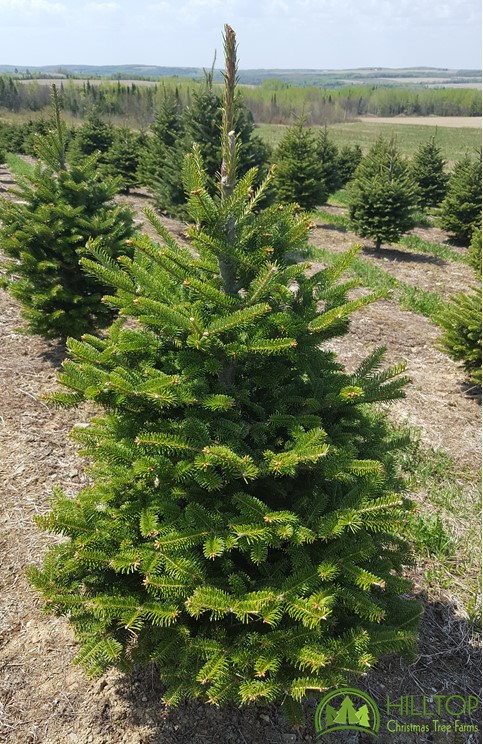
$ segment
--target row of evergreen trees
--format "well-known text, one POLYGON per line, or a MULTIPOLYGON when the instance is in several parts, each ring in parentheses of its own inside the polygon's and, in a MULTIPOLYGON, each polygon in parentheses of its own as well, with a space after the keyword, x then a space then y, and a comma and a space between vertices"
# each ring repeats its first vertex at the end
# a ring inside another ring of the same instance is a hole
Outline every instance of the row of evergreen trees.
MULTIPOLYGON (((274 154, 256 134, 249 110, 239 104, 236 123, 240 141, 240 170, 245 173, 250 167, 258 167, 257 187, 267 170, 269 161, 275 162, 277 167, 272 187, 265 197, 286 203, 295 202, 308 211, 324 203, 329 196, 353 180, 349 190, 349 211, 353 230, 363 237, 372 237, 378 245, 395 240, 414 225, 418 212, 437 208, 441 226, 449 232, 458 243, 468 246, 474 227, 481 223, 481 161, 468 155, 456 165, 451 175, 447 173, 446 164, 433 137, 420 145, 413 159, 409 161, 402 157, 394 142, 378 142, 363 159, 359 145, 338 149, 325 128, 317 133, 300 121, 287 131, 274 154)), ((66 132, 67 157, 72 164, 81 165, 82 160, 96 152, 104 175, 118 178, 118 189, 125 192, 139 184, 147 186, 153 194, 157 209, 174 216, 186 216, 186 199, 182 183, 182 162, 195 141, 200 147, 213 188, 220 156, 219 131, 221 120, 221 101, 209 72, 203 85, 193 96, 188 107, 183 109, 174 93, 166 91, 151 129, 145 135, 123 127, 113 127, 94 111, 80 128, 66 132)), ((35 140, 49 129, 44 121, 32 126, 26 125, 22 147, 26 152, 35 153, 35 140)), ((22 146, 9 129, 3 148, 22 146)))
MULTIPOLYGON (((172 704, 191 696, 216 704, 280 702, 291 719, 301 721, 300 700, 366 672, 383 654, 413 647, 420 608, 406 597, 411 584, 402 577, 402 567, 409 559, 403 532, 410 505, 395 468, 395 454, 401 445, 373 404, 402 397, 405 384, 402 366, 381 370, 384 350, 374 351, 353 374, 346 374, 325 343, 347 331, 349 315, 376 298, 371 295, 348 300, 353 281, 339 281, 354 252, 343 255, 333 267, 310 274, 308 263, 294 263, 290 257, 306 247, 309 219, 293 205, 261 206, 272 175, 255 189, 256 169, 236 177, 243 143, 236 133, 236 49, 233 30, 225 26, 226 78, 218 184, 215 191, 198 146, 184 160, 183 174, 193 251, 179 245, 151 211, 146 212, 159 234, 160 242, 132 233, 128 215, 111 203, 107 186, 98 201, 107 210, 87 215, 90 187, 100 189, 85 165, 65 164, 65 133, 55 100, 55 127, 38 146, 40 164, 23 184, 35 209, 2 206, 4 225, 16 223, 1 240, 22 275, 11 280, 24 286, 34 273, 58 276, 64 259, 79 283, 90 298, 109 285, 103 304, 120 316, 102 337, 91 332, 68 342, 70 356, 59 378, 67 390, 52 397, 60 407, 92 400, 100 413, 88 425, 73 430, 91 461, 92 483, 73 499, 57 491, 50 514, 38 519, 40 527, 66 537, 49 549, 42 567, 30 569, 31 582, 41 592, 48 612, 69 617, 81 647, 76 661, 94 675, 113 665, 156 664, 165 685, 165 701, 172 704), (46 196, 59 204, 54 221, 50 217, 46 196), (82 221, 91 234, 87 247, 80 237, 82 221), (33 225, 24 237, 21 215, 33 225)), ((62 295, 60 283, 44 291, 54 299, 62 295)), ((44 298, 35 295, 34 302, 41 313, 44 298)), ((81 319, 74 304, 68 312, 81 319)))
POLYGON ((297 201, 303 208, 310 210, 324 202, 327 197, 349 181, 348 190, 349 215, 352 229, 360 236, 373 238, 379 248, 382 242, 393 242, 414 225, 418 211, 426 211, 437 207, 441 226, 449 232, 458 243, 468 246, 474 229, 481 225, 481 151, 476 159, 466 155, 455 167, 451 175, 446 172, 446 164, 433 137, 420 145, 412 160, 408 160, 401 155, 394 140, 386 141, 381 137, 363 158, 360 150, 348 148, 339 153, 325 130, 318 134, 301 123, 288 130, 275 153, 277 198, 285 202, 297 201))
POLYGON ((326 127, 317 133, 304 125, 304 121, 300 120, 294 127, 288 129, 274 154, 274 160, 276 164, 275 183, 277 199, 284 203, 297 202, 304 210, 312 210, 317 206, 325 203, 328 197, 349 182, 362 158, 362 151, 359 145, 342 147, 340 151, 330 137, 326 127))

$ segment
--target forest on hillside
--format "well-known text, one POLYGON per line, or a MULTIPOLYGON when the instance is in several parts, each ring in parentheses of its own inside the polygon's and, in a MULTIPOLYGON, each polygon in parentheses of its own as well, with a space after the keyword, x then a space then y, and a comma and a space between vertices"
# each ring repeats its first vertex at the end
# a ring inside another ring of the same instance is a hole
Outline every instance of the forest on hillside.
MULTIPOLYGON (((327 88, 291 85, 281 80, 270 79, 257 86, 240 86, 240 94, 257 123, 293 123, 294 119, 303 115, 310 125, 350 121, 363 115, 388 116, 481 116, 481 91, 476 89, 380 87, 376 85, 349 85, 338 88, 327 88)), ((132 125, 143 128, 152 122, 155 110, 167 92, 174 93, 182 107, 189 106, 193 96, 205 85, 207 81, 175 78, 167 78, 161 82, 92 80, 61 80, 59 84, 65 112, 77 118, 83 118, 95 107, 99 114, 127 118, 132 125)), ((10 75, 0 75, 0 108, 6 115, 47 111, 50 99, 50 80, 22 80, 10 75)))

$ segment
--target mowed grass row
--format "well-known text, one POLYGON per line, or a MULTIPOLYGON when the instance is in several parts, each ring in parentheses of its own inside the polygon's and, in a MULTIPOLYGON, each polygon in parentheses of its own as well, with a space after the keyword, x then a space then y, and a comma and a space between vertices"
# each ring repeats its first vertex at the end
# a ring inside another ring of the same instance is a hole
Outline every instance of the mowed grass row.
POLYGON ((476 628, 481 628, 481 532, 480 528, 481 510, 481 486, 478 476, 459 467, 455 461, 441 450, 435 451, 423 446, 416 431, 406 430, 409 446, 399 454, 399 465, 416 508, 408 521, 407 533, 415 558, 416 569, 422 576, 425 592, 429 600, 437 601, 442 599, 455 605, 458 613, 464 613, 476 628))
MULTIPOLYGON (((412 158, 421 142, 426 142, 434 135, 436 143, 441 149, 442 154, 450 167, 467 153, 474 155, 481 146, 482 128, 451 127, 410 124, 393 124, 372 122, 365 120, 359 120, 351 123, 328 125, 330 137, 338 147, 359 144, 365 154, 381 135, 386 139, 396 138, 398 147, 404 155, 412 158)), ((256 131, 259 136, 273 147, 277 147, 288 125, 266 124, 257 124, 256 131)))

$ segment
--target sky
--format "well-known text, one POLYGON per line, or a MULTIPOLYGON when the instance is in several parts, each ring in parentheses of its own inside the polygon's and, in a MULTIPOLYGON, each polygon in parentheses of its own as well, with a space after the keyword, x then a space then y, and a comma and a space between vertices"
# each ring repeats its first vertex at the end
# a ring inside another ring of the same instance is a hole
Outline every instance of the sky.
POLYGON ((239 69, 336 69, 341 68, 427 66, 454 68, 481 68, 481 0, 138 0, 133 1, 113 0, 0 0, 0 64, 31 66, 71 64, 137 64, 191 67, 210 67, 216 50, 218 54, 217 68, 222 66, 222 35, 224 24, 229 23, 236 32, 239 50, 239 69))

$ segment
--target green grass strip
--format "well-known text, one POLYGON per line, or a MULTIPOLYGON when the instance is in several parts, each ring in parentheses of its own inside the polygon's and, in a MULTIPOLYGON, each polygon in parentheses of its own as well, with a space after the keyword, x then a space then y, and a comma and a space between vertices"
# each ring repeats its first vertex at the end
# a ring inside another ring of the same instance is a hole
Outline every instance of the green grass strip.
POLYGON ((330 205, 339 206, 348 206, 349 202, 349 197, 348 193, 346 189, 343 188, 330 195, 328 202, 330 205))
POLYGON ((461 263, 468 263, 466 254, 459 253, 459 252, 444 244, 428 242, 415 235, 406 235, 401 238, 399 244, 412 250, 433 255, 444 260, 449 260, 461 263))
POLYGON ((16 154, 10 153, 5 154, 5 163, 7 167, 11 172, 15 176, 28 176, 32 174, 34 170, 34 166, 22 157, 16 154))
MULTIPOLYGON (((351 263, 350 268, 361 280, 364 285, 372 289, 384 291, 395 298, 403 309, 409 310, 423 315, 436 324, 436 318, 446 305, 446 303, 438 295, 399 281, 388 272, 359 257, 355 257, 351 263)), ((336 254, 326 249, 311 247, 311 253, 314 257, 321 258, 330 265, 336 258, 336 254)))
POLYGON ((323 209, 319 209, 314 213, 314 217, 320 219, 324 224, 328 224, 345 229, 349 229, 349 220, 348 216, 344 215, 333 214, 323 209))

